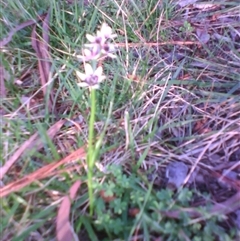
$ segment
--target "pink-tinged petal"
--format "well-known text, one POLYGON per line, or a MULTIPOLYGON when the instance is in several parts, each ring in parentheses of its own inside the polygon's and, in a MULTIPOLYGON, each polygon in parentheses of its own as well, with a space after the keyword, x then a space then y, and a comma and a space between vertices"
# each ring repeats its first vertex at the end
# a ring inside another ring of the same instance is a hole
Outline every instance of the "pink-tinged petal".
POLYGON ((84 81, 86 79, 87 75, 78 71, 76 71, 76 73, 77 77, 78 77, 82 80, 84 81))
POLYGON ((97 33, 94 43, 92 41, 92 44, 94 44, 98 46, 100 45, 100 46, 104 44, 106 40, 106 39, 103 34, 99 31, 97 31, 97 33))
POLYGON ((91 52, 89 49, 84 49, 83 51, 85 56, 87 57, 91 56, 92 53, 91 52))
POLYGON ((85 56, 86 61, 94 59, 97 59, 100 55, 100 49, 98 45, 94 44, 87 44, 84 46, 91 48, 89 49, 85 49, 83 50, 86 57, 85 56))
POLYGON ((95 70, 94 74, 99 77, 100 76, 101 76, 103 72, 103 68, 100 66, 95 70))
POLYGON ((89 88, 95 89, 99 89, 100 88, 99 84, 97 84, 92 86, 89 88))
POLYGON ((88 63, 86 63, 85 66, 85 72, 87 77, 88 77, 93 74, 93 70, 91 65, 88 63))
POLYGON ((96 38, 96 37, 89 34, 86 34, 86 39, 87 37, 88 41, 92 43, 95 42, 96 38))
POLYGON ((112 33, 112 29, 105 23, 103 23, 101 29, 101 33, 105 35, 106 36, 110 36, 112 33))
POLYGON ((82 83, 78 83, 76 84, 80 87, 88 87, 89 85, 85 82, 80 82, 82 83))
POLYGON ((111 54, 111 52, 115 52, 115 46, 113 44, 109 44, 109 42, 107 45, 106 43, 102 49, 102 53, 107 55, 108 56, 112 58, 116 58, 117 57, 113 54, 111 54))
POLYGON ((96 35, 99 37, 103 36, 102 35, 102 31, 100 31, 98 30, 96 35))
POLYGON ((85 62, 90 60, 93 59, 92 56, 91 51, 88 49, 84 49, 83 51, 84 55, 76 55, 77 58, 82 61, 85 62))
POLYGON ((116 37, 118 36, 116 34, 112 34, 112 28, 110 27, 105 23, 103 23, 100 31, 102 36, 107 39, 111 38, 112 39, 116 37))
POLYGON ((96 44, 91 48, 92 54, 92 55, 97 56, 99 56, 101 51, 101 49, 99 45, 97 44, 96 44))
POLYGON ((75 56, 79 59, 82 59, 86 57, 82 55, 77 55, 75 56))
POLYGON ((101 83, 105 78, 106 80, 106 76, 99 76, 98 82, 101 83))

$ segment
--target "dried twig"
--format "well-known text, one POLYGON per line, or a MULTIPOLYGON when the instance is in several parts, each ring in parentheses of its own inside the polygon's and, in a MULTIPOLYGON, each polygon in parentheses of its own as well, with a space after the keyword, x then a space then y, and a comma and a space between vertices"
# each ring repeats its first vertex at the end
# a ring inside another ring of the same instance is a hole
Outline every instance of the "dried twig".
POLYGON ((119 47, 144 47, 142 46, 149 47, 161 46, 170 45, 194 45, 201 46, 201 43, 197 41, 168 41, 166 42, 160 42, 158 43, 154 42, 138 43, 116 43, 116 46, 119 47))
POLYGON ((0 189, 0 198, 2 198, 25 187, 30 184, 36 180, 40 180, 44 178, 49 177, 55 174, 55 170, 60 166, 67 163, 84 158, 85 158, 86 154, 85 151, 85 147, 81 147, 66 157, 59 161, 59 160, 49 164, 26 176, 1 188, 0 189))

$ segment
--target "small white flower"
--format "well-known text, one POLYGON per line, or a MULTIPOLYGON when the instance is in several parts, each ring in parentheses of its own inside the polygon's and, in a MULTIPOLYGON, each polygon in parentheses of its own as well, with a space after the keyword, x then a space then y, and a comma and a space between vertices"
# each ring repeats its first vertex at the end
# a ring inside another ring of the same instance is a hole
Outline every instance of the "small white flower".
POLYGON ((78 55, 76 56, 77 58, 83 60, 81 61, 86 62, 90 60, 95 60, 99 58, 101 54, 101 49, 98 45, 94 44, 86 44, 85 46, 89 48, 83 49, 83 55, 78 55))
POLYGON ((95 36, 88 34, 87 33, 86 37, 91 44, 95 44, 103 46, 106 42, 108 39, 112 39, 118 36, 116 34, 112 34, 112 29, 105 23, 103 23, 99 32, 98 30, 96 35, 97 36, 95 36))
POLYGON ((94 35, 87 34, 86 36, 88 40, 91 44, 100 44, 100 45, 104 43, 106 39, 101 36, 96 35, 98 36, 92 36, 94 35))
POLYGON ((77 76, 84 82, 79 83, 77 84, 81 87, 89 87, 94 89, 98 89, 99 87, 99 85, 106 77, 102 75, 103 71, 102 67, 100 65, 95 71, 91 68, 93 67, 89 64, 87 62, 85 65, 85 74, 78 71, 76 71, 77 76))
POLYGON ((98 37, 106 40, 115 38, 116 37, 118 36, 116 34, 112 34, 112 30, 111 27, 110 27, 105 23, 103 23, 101 27, 100 31, 97 31, 97 35, 98 37))
POLYGON ((103 45, 101 50, 102 54, 111 58, 115 58, 117 57, 113 54, 111 53, 115 52, 115 46, 113 44, 107 43, 105 45, 104 43, 104 47, 103 45))
POLYGON ((94 45, 90 46, 90 49, 85 49, 83 50, 84 52, 84 56, 85 54, 86 58, 91 60, 93 59, 97 59, 100 55, 101 50, 99 46, 97 45, 94 45))
POLYGON ((86 47, 83 51, 83 56, 78 55, 77 57, 85 62, 86 62, 90 60, 94 60, 99 59, 102 53, 105 57, 106 56, 113 58, 117 57, 113 54, 112 54, 115 50, 115 46, 107 41, 110 39, 114 39, 117 35, 112 33, 112 29, 105 23, 103 23, 99 31, 98 30, 96 36, 88 34, 86 36, 88 40, 90 43, 83 45, 86 47))

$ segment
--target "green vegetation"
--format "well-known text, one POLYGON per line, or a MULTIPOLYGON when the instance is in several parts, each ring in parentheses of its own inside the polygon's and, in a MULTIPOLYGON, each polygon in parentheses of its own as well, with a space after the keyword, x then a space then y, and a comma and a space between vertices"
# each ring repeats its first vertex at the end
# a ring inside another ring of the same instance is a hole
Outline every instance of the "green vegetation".
POLYGON ((116 240, 172 241, 179 240, 207 241, 216 240, 225 241, 236 240, 240 235, 239 225, 236 221, 237 212, 240 208, 234 197, 239 197, 240 185, 237 176, 239 172, 240 94, 240 7, 238 1, 220 1, 206 5, 206 1, 197 1, 184 6, 184 1, 171 0, 91 1, 63 1, 11 0, 6 3, 0 2, 0 76, 1 96, 0 111, 1 117, 0 188, 1 206, 0 211, 1 219, 0 232, 1 240, 61 240, 57 227, 59 207, 75 182, 80 180, 81 184, 71 201, 71 210, 64 223, 70 222, 75 240, 111 241, 116 240), (80 88, 76 71, 84 72, 83 49, 88 40, 86 34, 94 35, 104 23, 108 24, 117 36, 114 40, 116 58, 105 57, 95 62, 95 69, 100 65, 103 69, 103 75, 107 77, 93 93, 89 88, 80 88), (188 173, 178 187, 170 184, 166 174, 169 163, 182 162, 188 167, 188 173), (6 38, 13 29, 19 27, 7 44, 6 38), (35 20, 20 29, 21 24, 30 20, 35 20), (3 170, 11 162, 10 169, 3 170), (89 119, 94 108, 94 116, 89 119), (218 203, 225 204, 220 209, 218 203))

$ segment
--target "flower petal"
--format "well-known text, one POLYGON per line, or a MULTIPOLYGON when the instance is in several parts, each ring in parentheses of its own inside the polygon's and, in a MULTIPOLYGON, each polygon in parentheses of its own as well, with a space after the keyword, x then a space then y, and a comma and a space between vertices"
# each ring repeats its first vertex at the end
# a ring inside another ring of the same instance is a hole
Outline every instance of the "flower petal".
POLYGON ((98 81, 98 83, 101 83, 105 78, 106 80, 106 76, 99 76, 98 81))
POLYGON ((85 57, 86 61, 94 59, 97 59, 100 55, 100 49, 98 45, 94 44, 85 44, 86 48, 87 47, 91 49, 85 49, 83 50, 86 57, 86 59, 85 57))
POLYGON ((112 29, 105 23, 103 23, 101 29, 101 33, 105 35, 107 37, 111 35, 112 33, 112 29))
POLYGON ((88 87, 89 85, 85 82, 81 82, 76 84, 79 86, 82 87, 88 87))
POLYGON ((108 57, 115 58, 117 57, 113 54, 111 53, 114 52, 115 52, 115 46, 113 44, 107 43, 103 46, 101 53, 102 52, 104 55, 105 53, 108 57))
POLYGON ((92 43, 95 42, 96 37, 92 35, 88 34, 86 34, 86 39, 87 37, 88 41, 92 43))
POLYGON ((95 89, 99 89, 100 88, 99 84, 97 84, 92 86, 89 88, 95 89))
POLYGON ((103 72, 103 68, 100 66, 95 70, 94 75, 95 75, 99 77, 101 76, 103 72))
POLYGON ((87 77, 88 77, 93 74, 93 70, 91 65, 88 63, 86 63, 85 66, 85 72, 87 77))
POLYGON ((87 75, 78 71, 76 71, 76 73, 77 77, 78 77, 82 80, 84 81, 86 79, 87 75))
POLYGON ((88 49, 83 49, 84 54, 87 58, 88 57, 92 54, 90 50, 88 49))
POLYGON ((116 34, 112 34, 112 28, 110 27, 105 23, 103 23, 101 28, 100 30, 102 37, 104 37, 106 39, 110 39, 110 38, 112 39, 118 36, 116 34))
POLYGON ((113 59, 113 58, 117 58, 117 56, 111 53, 107 53, 107 56, 113 59))

